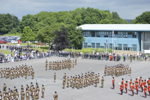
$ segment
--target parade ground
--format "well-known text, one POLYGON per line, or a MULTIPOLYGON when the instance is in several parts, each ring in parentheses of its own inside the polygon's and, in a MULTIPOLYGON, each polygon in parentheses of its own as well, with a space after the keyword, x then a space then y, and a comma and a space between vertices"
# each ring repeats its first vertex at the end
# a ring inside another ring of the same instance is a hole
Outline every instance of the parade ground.
MULTIPOLYGON (((55 57, 56 56, 53 57, 38 59, 23 61, 10 63, 6 63, 0 64, 0 68, 15 67, 26 63, 28 66, 32 66, 34 70, 35 74, 34 76, 34 80, 31 79, 31 76, 28 76, 26 80, 25 77, 22 77, 11 80, 11 79, 0 78, 0 90, 2 93, 3 86, 5 82, 7 86, 7 90, 8 92, 8 88, 14 89, 15 85, 19 92, 19 95, 21 98, 20 93, 21 86, 22 84, 25 90, 27 83, 30 87, 30 85, 32 81, 35 87, 36 83, 36 77, 41 91, 42 84, 44 85, 45 89, 45 97, 41 98, 42 93, 40 92, 39 97, 40 95, 39 100, 54 100, 53 96, 55 91, 57 91, 58 96, 58 100, 138 100, 145 99, 150 100, 150 96, 147 96, 147 98, 144 98, 144 92, 141 92, 141 90, 139 87, 139 93, 140 94, 136 95, 136 90, 134 96, 130 96, 132 95, 132 93, 129 88, 130 88, 128 85, 128 92, 126 95, 125 90, 122 91, 124 91, 123 95, 120 95, 120 88, 119 83, 121 83, 121 79, 124 78, 125 82, 127 80, 134 79, 138 77, 142 76, 142 79, 148 79, 150 76, 150 61, 135 61, 131 62, 128 60, 124 62, 120 61, 120 62, 113 61, 97 60, 85 59, 77 58, 77 65, 73 66, 75 67, 70 69, 72 70, 65 69, 56 71, 52 70, 45 70, 45 65, 46 59, 49 61, 58 61, 67 59, 64 57, 55 57), (63 76, 65 72, 68 77, 72 76, 84 74, 89 71, 90 72, 91 71, 96 73, 94 74, 100 73, 100 82, 96 88, 94 84, 85 88, 79 89, 76 88, 72 89, 71 87, 63 89, 63 76), (127 74, 122 76, 116 77, 115 75, 115 89, 112 89, 112 76, 104 76, 104 88, 101 88, 101 79, 104 74, 104 69, 105 65, 110 66, 116 65, 118 64, 121 63, 125 65, 130 65, 128 66, 132 68, 131 73, 133 74, 129 75, 127 74), (54 78, 53 76, 55 72, 56 74, 56 83, 54 83, 54 78)), ((31 100, 31 96, 30 99, 31 100)))

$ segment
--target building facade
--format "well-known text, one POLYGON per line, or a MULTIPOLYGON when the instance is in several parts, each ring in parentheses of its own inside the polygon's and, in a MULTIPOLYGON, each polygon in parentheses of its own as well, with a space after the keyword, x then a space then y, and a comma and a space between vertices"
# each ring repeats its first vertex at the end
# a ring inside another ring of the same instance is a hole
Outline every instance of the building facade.
POLYGON ((105 48, 103 49, 109 48, 113 48, 113 50, 133 51, 142 51, 140 52, 144 53, 144 50, 150 50, 150 25, 148 24, 85 24, 78 27, 82 28, 84 39, 85 37, 85 40, 82 45, 82 48, 105 48))

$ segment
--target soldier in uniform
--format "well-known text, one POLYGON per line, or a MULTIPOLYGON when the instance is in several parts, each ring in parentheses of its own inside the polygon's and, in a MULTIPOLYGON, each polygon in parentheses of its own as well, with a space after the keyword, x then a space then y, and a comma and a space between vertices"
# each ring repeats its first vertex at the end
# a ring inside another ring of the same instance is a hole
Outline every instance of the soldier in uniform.
POLYGON ((36 90, 35 96, 35 100, 38 100, 38 91, 36 90))
POLYGON ((75 65, 77 65, 77 58, 75 58, 75 65))
POLYGON ((97 87, 97 80, 98 82, 97 78, 97 74, 95 77, 95 87, 97 87))
POLYGON ((26 100, 29 100, 30 98, 29 92, 27 88, 26 89, 26 100))
POLYGON ((132 62, 132 55, 130 55, 130 62, 132 62))
POLYGON ((70 82, 70 87, 74 86, 73 85, 73 82, 72 77, 71 75, 70 82))
POLYGON ((58 100, 58 95, 56 91, 55 92, 54 96, 53 94, 54 100, 58 100))
POLYGON ((46 59, 46 67, 45 65, 47 71, 47 64, 48 64, 46 59))
POLYGON ((45 89, 44 85, 42 85, 42 89, 41 90, 42 94, 42 98, 44 98, 44 95, 45 89))
POLYGON ((4 82, 3 91, 6 91, 7 87, 5 83, 4 82))
POLYGON ((63 79, 63 89, 65 89, 65 76, 63 79))
POLYGON ((54 73, 54 81, 56 84, 56 73, 54 73))
POLYGON ((1 78, 3 78, 3 69, 1 67, 1 73, 0 71, 1 75, 1 78))
POLYGON ((53 63, 49 62, 49 70, 53 69, 52 68, 52 64, 53 63))
POLYGON ((103 89, 104 86, 104 78, 102 76, 101 83, 103 89))
POLYGON ((2 100, 2 94, 0 90, 0 100, 2 100))
POLYGON ((24 100, 25 95, 24 90, 22 90, 21 95, 21 100, 24 100))
POLYGON ((31 71, 32 79, 34 79, 34 70, 31 71))
POLYGON ((115 86, 115 81, 114 76, 112 82, 113 90, 115 86))
POLYGON ((19 98, 19 94, 17 88, 16 91, 16 95, 15 99, 18 100, 19 98))
POLYGON ((67 88, 69 88, 69 77, 67 77, 67 88))

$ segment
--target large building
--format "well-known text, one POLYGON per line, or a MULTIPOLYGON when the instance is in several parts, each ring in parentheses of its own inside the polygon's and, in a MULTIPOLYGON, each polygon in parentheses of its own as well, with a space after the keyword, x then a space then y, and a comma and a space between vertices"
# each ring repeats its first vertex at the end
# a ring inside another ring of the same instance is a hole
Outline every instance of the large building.
POLYGON ((83 24, 85 25, 78 26, 78 27, 82 28, 84 39, 85 37, 85 40, 82 45, 82 48, 105 48, 103 49, 109 48, 113 48, 113 50, 129 51, 135 51, 143 53, 147 50, 150 50, 150 24, 83 24))

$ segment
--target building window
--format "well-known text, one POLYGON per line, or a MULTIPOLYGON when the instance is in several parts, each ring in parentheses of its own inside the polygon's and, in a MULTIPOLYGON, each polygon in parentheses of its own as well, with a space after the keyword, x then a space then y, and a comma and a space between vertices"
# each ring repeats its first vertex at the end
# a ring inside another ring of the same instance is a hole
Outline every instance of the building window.
POLYGON ((132 38, 132 32, 128 32, 128 38, 132 38))
POLYGON ((91 36, 91 37, 95 37, 95 32, 93 31, 90 32, 91 36))
POLYGON ((127 32, 123 32, 123 38, 128 38, 128 33, 127 32))
POLYGON ((118 44, 118 49, 116 50, 122 50, 122 44, 118 44))
POLYGON ((108 37, 108 32, 104 32, 104 37, 108 37))
POLYGON ((87 37, 88 36, 88 32, 86 31, 83 32, 83 37, 87 37))
POLYGON ((95 43, 91 43, 93 49, 94 47, 95 49, 95 43))
POLYGON ((136 44, 132 44, 132 49, 133 51, 137 51, 137 45, 136 44))
POLYGON ((96 43, 96 48, 100 48, 100 43, 96 43))
POLYGON ((100 37, 100 32, 96 32, 96 37, 100 37))
POLYGON ((132 33, 132 38, 136 38, 137 37, 137 33, 135 32, 132 33))
POLYGON ((104 46, 101 46, 99 47, 104 49, 104 46))
POLYGON ((112 32, 109 32, 109 37, 112 37, 112 32))
POLYGON ((116 31, 114 31, 114 37, 118 37, 118 32, 116 31))
POLYGON ((84 48, 87 48, 87 43, 84 43, 84 48))
POLYGON ((127 44, 123 44, 123 50, 128 50, 128 48, 127 44))
POLYGON ((122 38, 122 32, 118 32, 118 38, 122 38))
POLYGON ((109 48, 113 49, 112 48, 112 43, 110 43, 109 46, 109 48))

